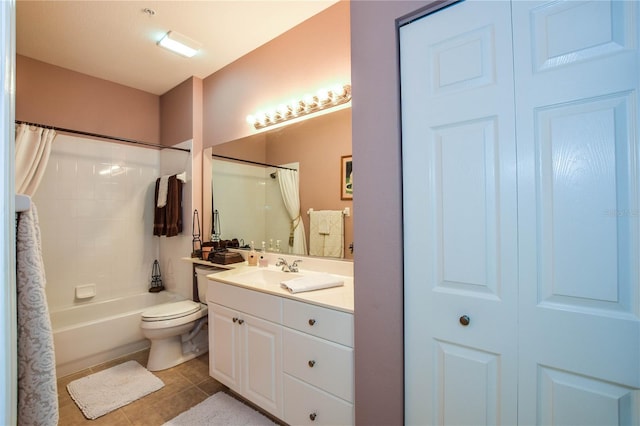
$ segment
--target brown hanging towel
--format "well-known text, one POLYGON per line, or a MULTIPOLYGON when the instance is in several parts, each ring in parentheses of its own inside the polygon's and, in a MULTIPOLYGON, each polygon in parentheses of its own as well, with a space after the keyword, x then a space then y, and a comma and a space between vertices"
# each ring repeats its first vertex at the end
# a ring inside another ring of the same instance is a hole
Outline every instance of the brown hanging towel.
POLYGON ((173 175, 168 178, 167 201, 165 207, 157 207, 160 182, 161 178, 156 179, 154 203, 154 221, 153 234, 158 236, 165 235, 169 237, 178 235, 182 230, 182 188, 183 182, 178 179, 176 175, 173 175))

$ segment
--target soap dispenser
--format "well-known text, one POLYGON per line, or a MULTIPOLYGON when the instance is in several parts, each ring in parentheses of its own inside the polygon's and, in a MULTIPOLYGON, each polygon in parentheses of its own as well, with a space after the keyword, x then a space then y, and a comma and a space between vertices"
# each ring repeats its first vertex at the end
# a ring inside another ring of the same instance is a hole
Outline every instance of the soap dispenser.
POLYGON ((254 243, 252 240, 250 246, 250 251, 248 257, 248 265, 251 266, 256 266, 258 262, 258 257, 254 247, 254 243))
POLYGON ((262 241, 262 250, 258 258, 258 266, 261 267, 268 267, 268 260, 266 256, 266 245, 265 241, 262 241))

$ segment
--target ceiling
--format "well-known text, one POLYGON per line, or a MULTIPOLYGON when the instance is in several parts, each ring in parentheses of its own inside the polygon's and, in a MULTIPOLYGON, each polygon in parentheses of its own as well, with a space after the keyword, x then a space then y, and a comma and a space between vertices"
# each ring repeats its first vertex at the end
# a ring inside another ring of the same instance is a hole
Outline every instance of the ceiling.
POLYGON ((85 74, 142 90, 159 96, 191 77, 204 78, 337 2, 339 0, 274 0, 156 1, 110 1, 78 0, 70 1, 50 0, 44 1, 18 0, 16 8, 16 50, 18 54, 85 74), (186 58, 156 46, 157 41, 170 29, 202 43, 202 49, 192 58, 186 58), (154 13, 144 12, 145 8, 151 9, 154 13))

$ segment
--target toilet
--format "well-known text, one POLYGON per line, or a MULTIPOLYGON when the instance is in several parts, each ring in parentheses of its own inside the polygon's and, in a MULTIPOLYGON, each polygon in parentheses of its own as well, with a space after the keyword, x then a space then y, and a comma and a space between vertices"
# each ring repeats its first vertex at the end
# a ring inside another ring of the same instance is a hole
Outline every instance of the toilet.
POLYGON ((191 300, 183 300, 154 306, 142 312, 140 325, 143 336, 151 341, 151 345, 147 365, 148 371, 157 371, 167 369, 192 359, 208 351, 208 336, 206 327, 208 311, 206 300, 207 279, 206 275, 220 271, 220 269, 201 267, 196 268, 199 303, 191 300))

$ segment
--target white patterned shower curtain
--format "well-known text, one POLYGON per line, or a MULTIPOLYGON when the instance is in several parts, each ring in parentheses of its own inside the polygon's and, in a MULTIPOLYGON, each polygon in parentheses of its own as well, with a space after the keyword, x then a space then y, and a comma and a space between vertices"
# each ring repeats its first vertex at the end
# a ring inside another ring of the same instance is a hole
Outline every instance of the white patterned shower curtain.
POLYGON ((298 172, 294 170, 282 169, 278 169, 277 175, 284 204, 291 220, 290 224, 291 228, 289 241, 290 253, 294 254, 307 255, 307 250, 304 225, 301 217, 300 210, 299 183, 298 172))
MULTIPOLYGON (((19 214, 18 219, 16 238, 17 338, 18 372, 18 425, 57 425, 59 419, 55 359, 52 330, 45 290, 46 281, 41 246, 40 231, 36 207, 32 202, 30 209, 19 214)), ((20 124, 16 129, 16 192, 33 196, 45 171, 55 131, 34 126, 20 124)))

